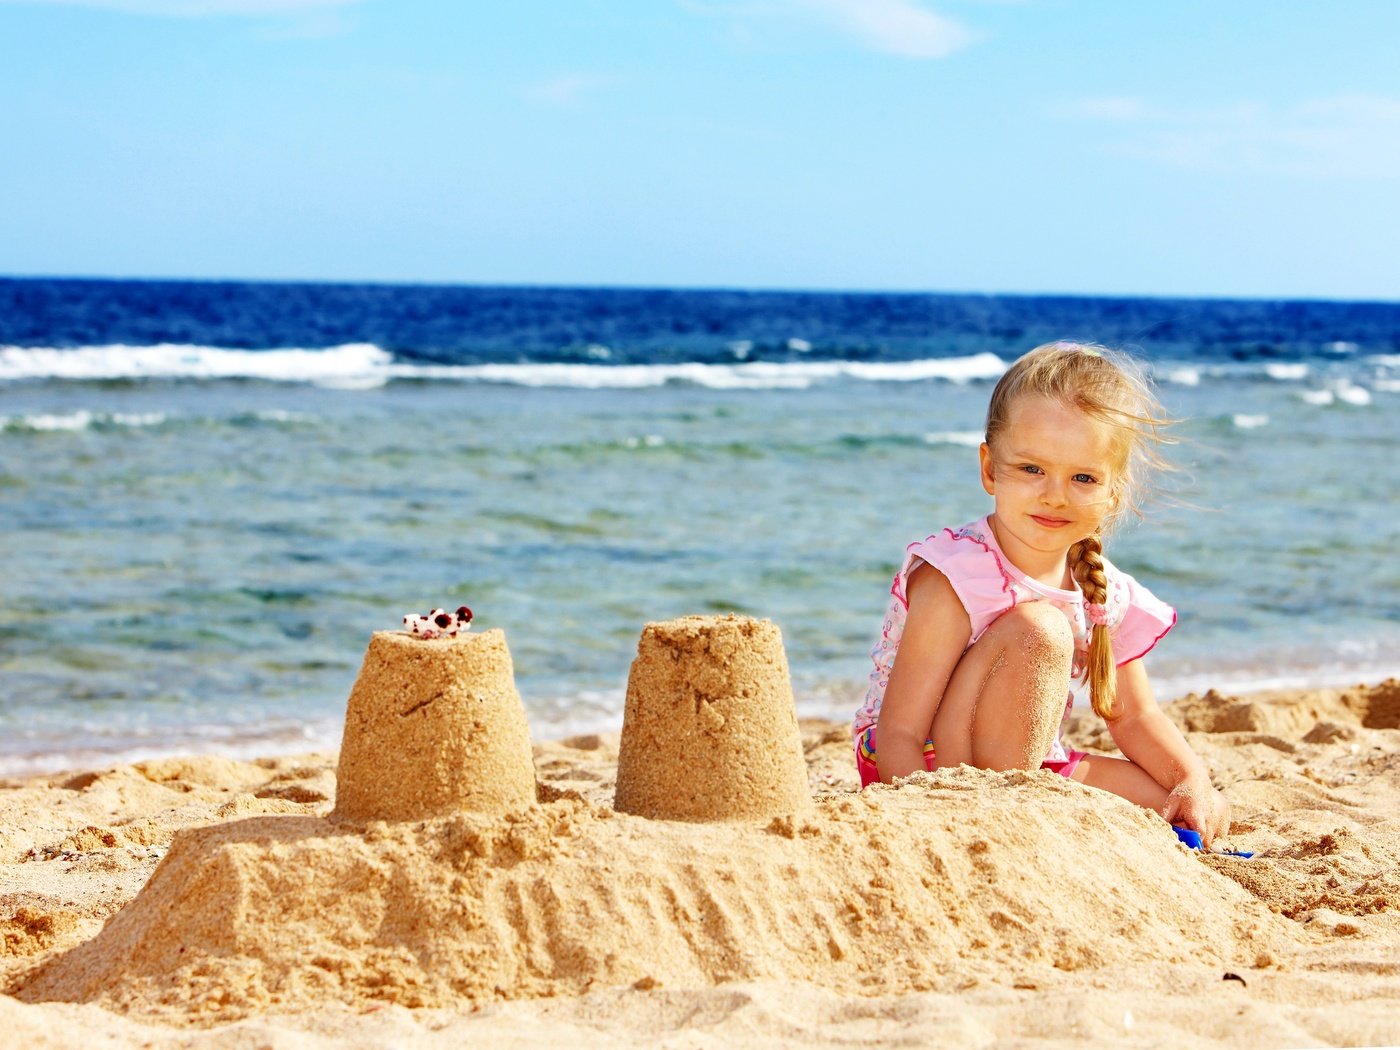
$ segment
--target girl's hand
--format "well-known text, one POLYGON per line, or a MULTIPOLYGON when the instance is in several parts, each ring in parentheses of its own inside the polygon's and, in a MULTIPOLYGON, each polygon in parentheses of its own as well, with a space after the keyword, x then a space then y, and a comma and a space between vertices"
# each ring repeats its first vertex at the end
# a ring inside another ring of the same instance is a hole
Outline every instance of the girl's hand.
POLYGON ((1161 815, 1171 824, 1187 827, 1200 833, 1203 847, 1208 850, 1217 836, 1228 834, 1231 817, 1230 805, 1223 795, 1210 784, 1209 780, 1203 777, 1186 779, 1170 792, 1161 809, 1161 815))

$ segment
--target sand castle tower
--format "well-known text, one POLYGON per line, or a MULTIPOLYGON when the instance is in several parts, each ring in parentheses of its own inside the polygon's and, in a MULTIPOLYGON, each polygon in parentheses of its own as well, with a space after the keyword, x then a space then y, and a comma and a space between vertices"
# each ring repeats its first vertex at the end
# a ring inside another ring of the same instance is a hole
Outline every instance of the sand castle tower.
POLYGON ((771 621, 732 616, 690 616, 645 626, 629 678, 619 756, 615 809, 657 819, 708 821, 761 819, 806 809, 811 798, 781 633, 771 621))
POLYGON ((501 629, 426 640, 400 631, 374 632, 349 700, 337 775, 336 805, 330 819, 346 821, 413 821, 468 811, 498 815, 533 805, 536 793, 531 747, 523 707, 514 682, 512 660, 501 629))

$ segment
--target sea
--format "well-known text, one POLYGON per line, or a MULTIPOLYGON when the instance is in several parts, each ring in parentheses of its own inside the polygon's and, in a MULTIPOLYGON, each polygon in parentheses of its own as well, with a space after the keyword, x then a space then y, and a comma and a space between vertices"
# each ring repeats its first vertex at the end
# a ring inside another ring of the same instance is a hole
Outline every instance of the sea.
POLYGON ((1377 681, 1400 670, 1400 303, 951 294, 103 280, 0 278, 0 774, 17 775, 195 751, 246 757, 338 746, 345 702, 372 631, 398 628, 403 614, 470 605, 478 628, 504 628, 532 733, 537 739, 620 730, 628 669, 645 623, 696 612, 769 617, 782 629, 799 716, 849 719, 863 692, 893 573, 908 542, 987 512, 976 453, 991 385, 1012 359, 1046 340, 1089 339, 1137 354, 1151 371, 1178 438, 1143 518, 1110 537, 1108 555, 1179 610, 1180 623, 1147 659, 1158 696, 1377 681))

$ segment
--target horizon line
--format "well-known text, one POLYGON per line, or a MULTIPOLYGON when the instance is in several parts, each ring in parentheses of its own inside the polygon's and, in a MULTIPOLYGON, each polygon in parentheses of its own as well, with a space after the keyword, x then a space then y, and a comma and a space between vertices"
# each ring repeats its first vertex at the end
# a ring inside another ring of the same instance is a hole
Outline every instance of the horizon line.
POLYGON ((1099 299, 1240 302, 1341 303, 1364 305, 1400 306, 1400 295, 1392 299, 1283 294, 1267 295, 1057 291, 998 291, 955 289, 816 287, 712 284, 640 284, 597 282, 565 282, 269 277, 147 276, 120 276, 93 274, 26 274, 0 273, 0 281, 181 284, 255 284, 341 287, 466 288, 524 290, 550 290, 720 293, 729 294, 918 296, 1065 299, 1099 299))

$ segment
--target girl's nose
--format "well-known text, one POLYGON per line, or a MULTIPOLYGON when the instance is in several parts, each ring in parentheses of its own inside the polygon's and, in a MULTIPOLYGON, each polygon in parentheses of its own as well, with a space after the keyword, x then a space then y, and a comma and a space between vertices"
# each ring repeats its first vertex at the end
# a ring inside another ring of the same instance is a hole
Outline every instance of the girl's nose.
POLYGON ((1068 489, 1064 482, 1052 478, 1047 480, 1042 492, 1042 499, 1047 505, 1057 507, 1065 506, 1068 502, 1068 489))

